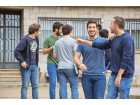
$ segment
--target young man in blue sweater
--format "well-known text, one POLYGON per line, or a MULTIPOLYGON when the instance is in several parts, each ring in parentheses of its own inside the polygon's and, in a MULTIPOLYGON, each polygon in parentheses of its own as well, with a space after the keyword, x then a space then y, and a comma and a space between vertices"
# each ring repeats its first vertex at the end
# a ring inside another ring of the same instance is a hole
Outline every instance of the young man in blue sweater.
POLYGON ((128 99, 129 97, 131 85, 133 78, 135 68, 134 67, 134 42, 129 33, 126 33, 124 30, 124 18, 117 16, 115 17, 114 17, 111 23, 111 28, 110 26, 111 32, 112 34, 113 32, 116 36, 112 41, 96 42, 91 42, 86 40, 78 39, 75 41, 78 43, 82 43, 87 44, 90 46, 101 49, 107 49, 111 48, 111 58, 110 69, 112 72, 112 73, 109 80, 108 91, 108 97, 109 99, 113 99, 117 98, 119 92, 120 94, 120 98, 123 99, 128 99))
POLYGON ((41 34, 40 29, 40 24, 33 24, 29 26, 28 32, 29 34, 24 36, 22 40, 20 41, 15 50, 14 53, 15 58, 19 61, 20 66, 19 70, 20 70, 22 82, 21 93, 21 99, 26 99, 27 97, 27 92, 29 83, 31 80, 32 90, 32 98, 34 99, 38 99, 38 73, 39 69, 38 71, 39 54, 39 42, 38 38, 40 35, 41 34))

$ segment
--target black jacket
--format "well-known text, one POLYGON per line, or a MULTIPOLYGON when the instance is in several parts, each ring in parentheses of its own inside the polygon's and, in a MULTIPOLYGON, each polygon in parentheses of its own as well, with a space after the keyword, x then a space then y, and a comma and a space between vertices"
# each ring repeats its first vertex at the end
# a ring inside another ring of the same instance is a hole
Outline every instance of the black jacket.
MULTIPOLYGON (((20 63, 24 62, 24 60, 27 64, 29 68, 30 66, 31 59, 30 52, 30 48, 29 39, 29 35, 25 35, 27 36, 24 36, 17 46, 14 51, 14 56, 19 62, 20 63)), ((36 39, 37 45, 37 50, 36 53, 37 51, 36 57, 36 61, 38 66, 39 58, 39 41, 40 40, 36 39)))

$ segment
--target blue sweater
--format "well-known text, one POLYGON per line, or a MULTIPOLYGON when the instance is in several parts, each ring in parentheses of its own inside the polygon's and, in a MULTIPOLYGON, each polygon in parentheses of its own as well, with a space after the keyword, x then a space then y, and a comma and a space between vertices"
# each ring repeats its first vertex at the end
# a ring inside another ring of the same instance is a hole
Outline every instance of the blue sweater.
POLYGON ((110 66, 111 56, 111 49, 107 49, 105 52, 105 64, 106 70, 110 70, 110 66))
MULTIPOLYGON (((18 63, 21 63, 25 61, 27 63, 28 67, 30 67, 31 57, 29 40, 29 35, 26 35, 26 36, 22 38, 22 39, 19 43, 15 49, 14 54, 15 58, 20 62, 18 63)), ((39 41, 40 40, 36 39, 37 45, 36 61, 38 66, 39 56, 39 52, 38 54, 39 50, 39 41)))
POLYGON ((92 48, 93 47, 101 49, 105 49, 103 50, 111 48, 111 55, 110 70, 112 71, 112 75, 117 75, 120 68, 125 70, 122 76, 122 77, 127 78, 132 77, 134 73, 135 68, 134 65, 134 42, 129 33, 125 33, 120 36, 115 37, 112 41, 108 41, 100 42, 101 43, 97 42, 93 42, 92 44, 92 48))

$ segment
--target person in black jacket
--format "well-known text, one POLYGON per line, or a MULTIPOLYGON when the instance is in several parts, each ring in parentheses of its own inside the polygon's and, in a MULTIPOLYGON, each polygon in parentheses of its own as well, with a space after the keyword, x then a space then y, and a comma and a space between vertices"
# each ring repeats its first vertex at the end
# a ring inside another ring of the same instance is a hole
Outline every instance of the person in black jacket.
POLYGON ((36 24, 38 23, 34 24, 31 24, 29 27, 28 32, 29 34, 24 36, 15 49, 14 54, 15 57, 19 62, 20 67, 19 68, 21 76, 22 81, 21 94, 21 99, 26 99, 27 97, 27 92, 29 83, 31 80, 32 90, 32 98, 34 99, 38 99, 38 73, 39 69, 38 71, 39 54, 39 42, 38 38, 40 35, 41 34, 40 29, 40 24, 36 24))
MULTIPOLYGON (((105 98, 107 98, 108 92, 108 84, 109 78, 111 74, 110 68, 111 54, 111 49, 107 49, 105 53, 105 60, 106 74, 106 85, 105 98)), ((99 35, 104 38, 107 38, 108 40, 109 32, 107 29, 102 29, 99 31, 99 35)))
MULTIPOLYGON (((105 53, 105 64, 106 70, 110 70, 110 66, 111 54, 111 49, 107 49, 105 53)), ((107 29, 102 29, 99 31, 99 35, 104 38, 107 38, 108 40, 109 32, 107 29)))
POLYGON ((100 30, 102 30, 102 25, 101 24, 97 24, 97 35, 100 36, 100 32, 99 34, 100 30))

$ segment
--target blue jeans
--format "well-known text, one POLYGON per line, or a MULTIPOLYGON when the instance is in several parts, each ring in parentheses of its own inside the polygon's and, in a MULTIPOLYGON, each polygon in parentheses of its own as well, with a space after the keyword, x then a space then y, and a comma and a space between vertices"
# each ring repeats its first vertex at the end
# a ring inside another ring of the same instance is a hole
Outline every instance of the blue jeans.
POLYGON ((29 84, 30 80, 31 81, 32 91, 32 98, 34 99, 38 99, 38 70, 39 72, 38 67, 37 65, 30 65, 29 70, 25 70, 24 68, 20 67, 20 72, 22 80, 21 95, 21 99, 27 99, 27 92, 29 84))
POLYGON ((106 79, 105 75, 84 75, 83 73, 81 80, 84 93, 86 99, 103 99, 104 98, 106 83, 106 79))
POLYGON ((78 99, 79 98, 78 87, 78 78, 77 74, 76 74, 74 69, 59 69, 58 72, 59 86, 60 86, 59 90, 59 94, 61 99, 67 99, 68 98, 67 95, 67 78, 69 80, 71 89, 71 95, 72 93, 71 98, 74 99, 78 99))
POLYGON ((50 99, 55 99, 56 97, 56 85, 57 71, 57 65, 55 64, 47 64, 47 68, 49 76, 49 80, 50 84, 49 89, 50 99))
POLYGON ((119 89, 118 87, 115 87, 115 82, 114 84, 116 77, 117 76, 110 76, 108 86, 108 99, 116 99, 118 97, 118 93, 120 93, 120 98, 123 99, 129 99, 130 89, 133 78, 134 77, 126 78, 121 78, 120 85, 119 89))

